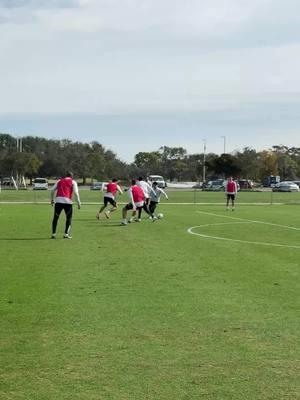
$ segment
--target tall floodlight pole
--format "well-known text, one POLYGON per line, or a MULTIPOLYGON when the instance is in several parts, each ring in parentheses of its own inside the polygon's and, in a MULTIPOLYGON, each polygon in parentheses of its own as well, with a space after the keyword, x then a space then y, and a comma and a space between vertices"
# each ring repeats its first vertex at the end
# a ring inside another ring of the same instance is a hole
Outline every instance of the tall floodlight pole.
POLYGON ((17 150, 20 152, 24 151, 23 150, 22 137, 18 137, 16 138, 17 142, 17 150))
POLYGON ((223 154, 226 154, 226 136, 221 136, 222 139, 223 137, 223 142, 224 150, 223 154))
POLYGON ((205 164, 206 160, 206 141, 204 138, 203 141, 204 146, 203 153, 203 183, 205 183, 206 177, 206 168, 205 164))

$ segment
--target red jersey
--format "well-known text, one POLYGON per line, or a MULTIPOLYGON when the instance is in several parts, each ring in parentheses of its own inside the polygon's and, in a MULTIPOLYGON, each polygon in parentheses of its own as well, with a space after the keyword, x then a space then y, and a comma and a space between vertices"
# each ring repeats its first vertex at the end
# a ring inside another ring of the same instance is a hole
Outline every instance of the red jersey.
POLYGON ((113 182, 109 182, 107 185, 107 193, 112 193, 113 195, 114 197, 117 191, 117 183, 113 182))
POLYGON ((232 194, 236 193, 237 189, 236 183, 234 181, 231 181, 227 182, 226 188, 226 192, 230 194, 232 194))
POLYGON ((67 198, 71 200, 72 199, 73 189, 73 179, 70 177, 66 177, 60 179, 57 184, 57 192, 56 197, 62 197, 67 198))
POLYGON ((135 185, 131 187, 132 195, 135 204, 136 203, 141 202, 145 200, 145 197, 144 192, 141 187, 135 185))

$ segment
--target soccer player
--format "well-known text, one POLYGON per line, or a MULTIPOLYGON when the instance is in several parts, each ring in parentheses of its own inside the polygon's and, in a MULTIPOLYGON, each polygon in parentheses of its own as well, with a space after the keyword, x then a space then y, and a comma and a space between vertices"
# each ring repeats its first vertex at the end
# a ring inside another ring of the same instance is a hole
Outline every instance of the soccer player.
MULTIPOLYGON (((142 188, 136 184, 136 180, 134 178, 131 183, 131 187, 128 191, 130 202, 124 207, 122 211, 122 215, 123 219, 121 223, 123 225, 127 225, 127 223, 132 221, 136 214, 136 211, 141 211, 144 205, 145 196, 144 192, 142 188), (132 217, 128 222, 127 220, 127 214, 128 210, 133 210, 132 217)), ((140 222, 141 220, 139 217, 136 221, 136 222, 140 222)))
POLYGON ((103 205, 100 209, 98 213, 96 214, 96 218, 99 220, 101 214, 107 206, 109 202, 112 206, 112 208, 104 213, 107 219, 111 218, 110 217, 110 213, 114 212, 117 208, 117 203, 115 199, 115 197, 118 191, 121 195, 123 192, 118 184, 118 179, 114 178, 109 182, 106 187, 106 192, 104 195, 103 205))
POLYGON ((151 214, 151 215, 154 222, 157 218, 154 214, 155 210, 157 206, 160 201, 160 197, 162 193, 168 201, 168 197, 166 193, 163 189, 158 187, 158 183, 157 182, 153 182, 153 187, 152 185, 153 190, 150 194, 150 199, 149 210, 151 214), (154 196, 153 192, 155 193, 155 195, 154 196))
POLYGON ((75 180, 73 180, 73 175, 70 171, 65 176, 58 180, 55 184, 51 189, 51 205, 55 204, 54 207, 54 214, 52 222, 52 234, 51 238, 56 240, 56 230, 59 217, 63 209, 64 210, 66 217, 65 229, 63 237, 67 239, 71 239, 70 231, 71 227, 72 218, 73 210, 73 204, 72 197, 74 193, 79 210, 81 208, 81 204, 79 195, 78 186, 75 180))
POLYGON ((237 185, 235 181, 234 182, 231 176, 230 178, 228 178, 225 189, 226 199, 226 207, 228 211, 229 209, 229 203, 231 200, 231 208, 233 212, 235 208, 235 199, 237 192, 237 185))
POLYGON ((137 185, 141 187, 144 192, 145 196, 145 199, 143 207, 139 211, 138 219, 139 218, 140 220, 141 216, 142 209, 151 217, 153 216, 149 210, 150 196, 151 193, 155 198, 156 196, 156 194, 153 189, 151 185, 142 178, 144 177, 139 177, 137 181, 137 185))

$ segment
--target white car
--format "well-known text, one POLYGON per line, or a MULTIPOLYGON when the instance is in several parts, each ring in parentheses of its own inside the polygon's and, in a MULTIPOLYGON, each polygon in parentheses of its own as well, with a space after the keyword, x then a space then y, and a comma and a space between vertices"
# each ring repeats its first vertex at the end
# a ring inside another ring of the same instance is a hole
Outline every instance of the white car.
POLYGON ((48 180, 44 178, 35 178, 33 182, 33 190, 48 190, 48 180))
POLYGON ((105 190, 107 186, 107 183, 105 182, 93 182, 90 187, 90 190, 97 190, 102 191, 100 190, 105 190))
POLYGON ((148 179, 150 184, 151 184, 152 186, 153 182, 157 182, 158 186, 159 187, 163 189, 167 187, 167 185, 163 177, 158 175, 149 175, 148 179))
POLYGON ((295 183, 291 181, 283 181, 281 182, 276 184, 275 187, 272 188, 272 191, 287 192, 298 192, 299 190, 299 186, 295 183))

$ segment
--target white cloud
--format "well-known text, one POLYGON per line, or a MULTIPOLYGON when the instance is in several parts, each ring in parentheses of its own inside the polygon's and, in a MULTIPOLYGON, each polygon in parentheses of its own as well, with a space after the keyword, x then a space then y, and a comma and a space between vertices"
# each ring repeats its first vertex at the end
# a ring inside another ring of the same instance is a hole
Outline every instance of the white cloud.
POLYGON ((186 110, 237 110, 250 102, 292 100, 299 95, 300 39, 298 30, 300 15, 300 5, 294 0, 256 0, 250 2, 245 0, 189 0, 185 2, 178 0, 64 0, 49 1, 0 0, 0 19, 7 21, 0 26, 0 49, 2 56, 0 67, 1 98, 0 105, 2 112, 99 112, 104 113, 146 111, 156 112, 186 110))

